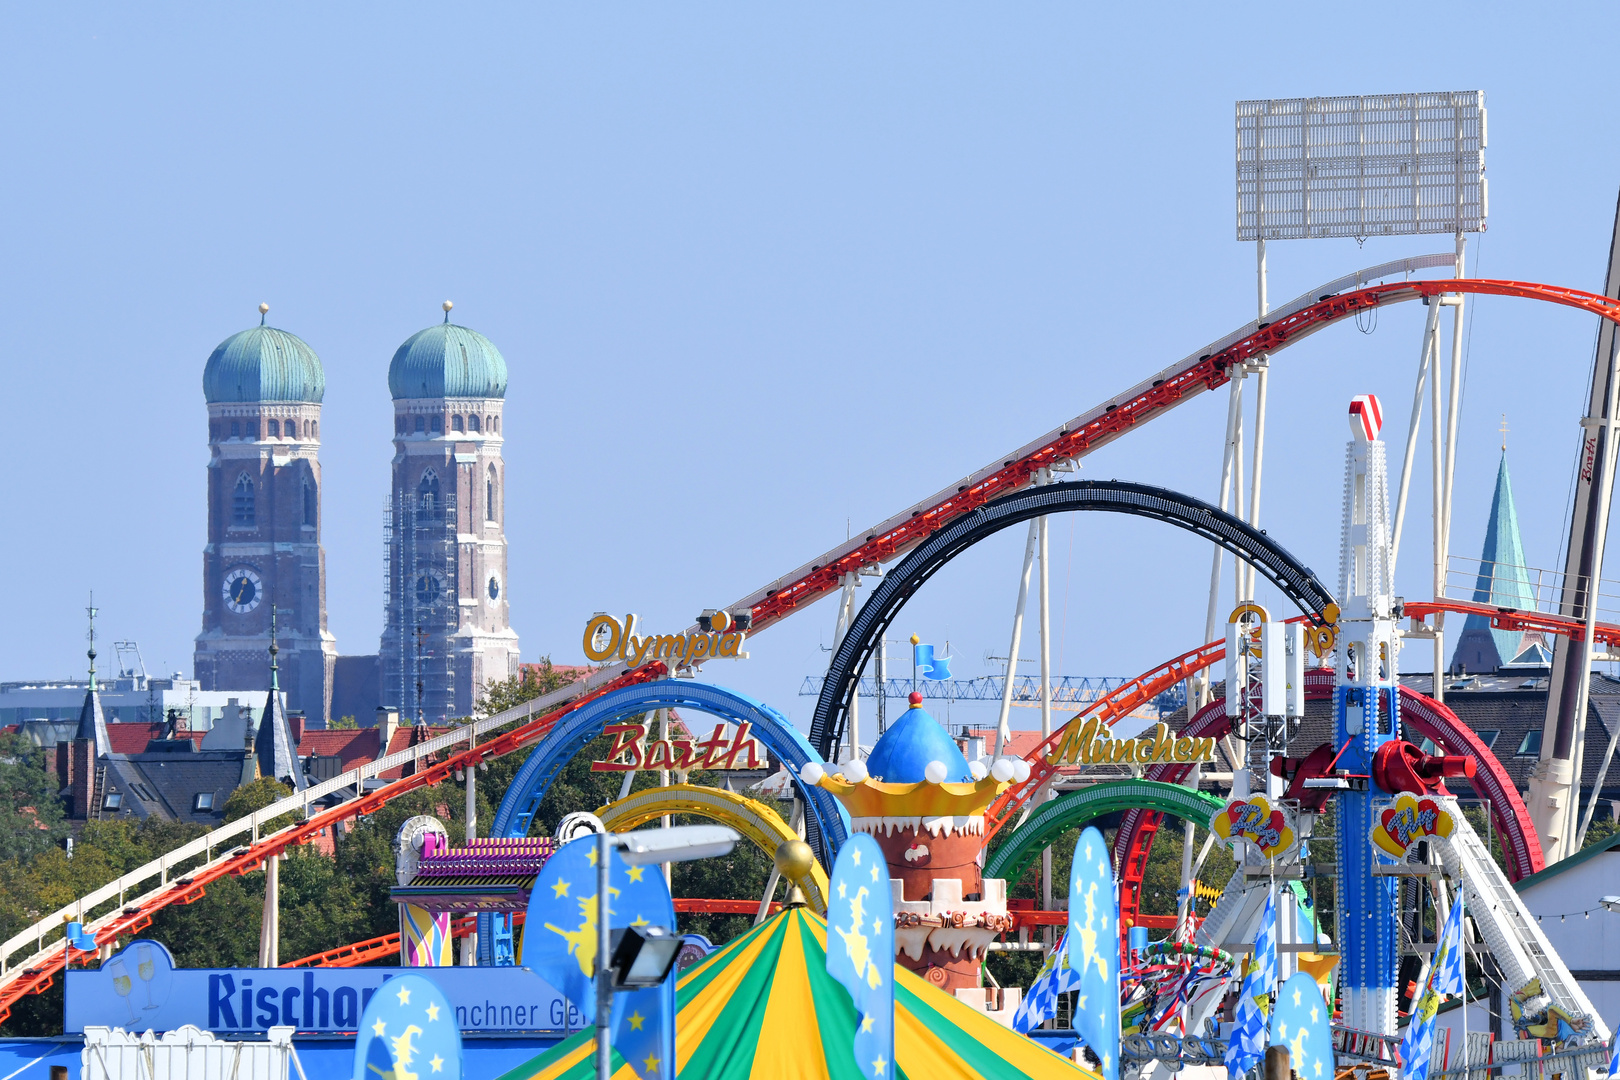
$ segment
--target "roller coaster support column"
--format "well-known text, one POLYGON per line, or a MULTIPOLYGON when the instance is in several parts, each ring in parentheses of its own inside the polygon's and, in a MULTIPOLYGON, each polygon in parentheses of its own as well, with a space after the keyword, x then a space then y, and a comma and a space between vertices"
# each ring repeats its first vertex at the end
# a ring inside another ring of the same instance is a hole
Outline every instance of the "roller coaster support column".
POLYGON ((263 968, 279 967, 279 855, 270 855, 265 858, 265 891, 261 922, 261 938, 259 950, 259 966, 263 968))
MULTIPOLYGON (((1010 737, 1009 719, 1012 695, 1017 676, 1016 666, 1019 656, 1024 615, 1028 597, 1032 570, 1040 539, 1042 518, 1031 519, 1021 573, 1006 670, 1002 700, 999 712, 995 756, 999 758, 1005 751, 1005 746, 1010 737)), ((1043 483, 1044 469, 1033 478, 1037 485, 1043 483)), ((1043 625, 1046 598, 1043 594, 1043 625)), ((1043 563, 1043 582, 1045 576, 1043 563)))
MULTIPOLYGON (((465 784, 465 839, 470 844, 477 836, 476 776, 478 767, 477 763, 468 765, 464 770, 465 784)), ((475 929, 462 938, 460 945, 461 965, 466 966, 477 966, 477 931, 475 929)), ((476 748, 476 729, 470 722, 467 726, 469 750, 476 748)))
MULTIPOLYGON (((1269 354, 1262 353, 1257 359, 1253 461, 1248 521, 1251 526, 1258 528, 1265 438, 1269 365, 1269 354)), ((1263 324, 1268 314, 1266 249, 1264 239, 1257 242, 1258 318, 1263 324)), ((1242 599, 1253 599, 1255 594, 1255 570, 1252 564, 1247 564, 1242 599)))
POLYGON ((1436 351, 1440 305, 1436 303, 1428 303, 1428 313, 1420 348, 1420 355, 1395 512, 1390 559, 1392 577, 1397 563, 1405 519, 1408 493, 1417 444, 1417 435, 1421 421, 1424 394, 1436 351))
MULTIPOLYGON (((1238 459, 1235 465, 1241 470, 1241 432, 1243 368, 1235 367, 1231 369, 1231 387, 1229 398, 1227 423, 1217 503, 1220 510, 1228 511, 1233 482, 1234 458, 1238 459)), ((1213 547, 1208 601, 1204 641, 1213 640, 1216 632, 1220 587, 1220 574, 1224 550, 1219 544, 1213 547)), ((1210 684, 1207 677, 1199 676, 1194 679, 1195 694, 1190 698, 1190 715, 1207 704, 1211 698, 1210 684)), ((1241 560, 1234 559, 1237 564, 1241 575, 1241 560)), ((1237 516, 1242 517, 1241 504, 1237 510, 1237 516)))
MULTIPOLYGON (((1039 531, 1039 573, 1040 701, 1042 738, 1049 738, 1052 732, 1050 636, 1049 516, 1044 515, 1036 519, 1039 531)), ((1043 849, 1041 860, 1041 885, 1043 910, 1052 910, 1052 850, 1048 847, 1043 849)), ((1053 942, 1054 928, 1046 927, 1043 933, 1044 943, 1050 947, 1053 942)), ((1051 482, 1050 470, 1042 470, 1045 482, 1051 482)))
POLYGON ((1342 606, 1336 655, 1335 746, 1342 748, 1337 764, 1350 787, 1337 796, 1337 838, 1338 938, 1342 954, 1342 1003, 1345 1026, 1392 1035, 1396 1033, 1397 963, 1397 896, 1394 878, 1373 875, 1375 866, 1385 861, 1368 840, 1380 792, 1371 779, 1373 758, 1378 748, 1399 735, 1395 626, 1388 569, 1387 495, 1383 443, 1377 439, 1379 411, 1375 397, 1356 397, 1351 406, 1352 440, 1348 448, 1340 588, 1342 606))

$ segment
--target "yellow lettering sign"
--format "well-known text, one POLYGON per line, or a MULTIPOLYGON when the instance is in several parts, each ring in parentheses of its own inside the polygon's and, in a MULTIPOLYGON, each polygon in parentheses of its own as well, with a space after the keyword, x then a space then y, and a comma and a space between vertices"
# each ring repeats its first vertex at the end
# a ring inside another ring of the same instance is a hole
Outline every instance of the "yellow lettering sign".
POLYGON ((1109 764, 1212 763, 1215 759, 1215 740, 1211 738, 1195 738, 1172 734, 1165 723, 1158 723, 1152 732, 1135 739, 1118 739, 1098 717, 1077 717, 1065 727, 1061 741, 1047 759, 1051 765, 1080 764, 1109 764))
MULTIPOLYGON (((612 615, 598 614, 587 623, 583 638, 583 650, 588 660, 596 664, 620 660, 635 668, 650 660, 664 661, 674 666, 685 666, 711 658, 735 659, 748 657, 741 649, 747 635, 745 631, 734 630, 705 632, 697 631, 687 634, 641 635, 635 634, 637 615, 627 614, 622 623, 612 615)), ((733 625, 729 618, 722 622, 727 626, 733 625)))

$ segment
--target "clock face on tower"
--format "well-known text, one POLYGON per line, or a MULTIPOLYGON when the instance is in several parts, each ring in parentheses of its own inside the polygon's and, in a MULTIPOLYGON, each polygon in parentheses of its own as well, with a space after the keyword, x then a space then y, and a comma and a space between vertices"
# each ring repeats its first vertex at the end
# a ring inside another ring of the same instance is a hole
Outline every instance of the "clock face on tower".
POLYGON ((227 572, 224 581, 224 597, 227 605, 234 613, 245 614, 252 612, 259 604, 262 598, 262 582, 258 573, 247 567, 239 567, 227 572))

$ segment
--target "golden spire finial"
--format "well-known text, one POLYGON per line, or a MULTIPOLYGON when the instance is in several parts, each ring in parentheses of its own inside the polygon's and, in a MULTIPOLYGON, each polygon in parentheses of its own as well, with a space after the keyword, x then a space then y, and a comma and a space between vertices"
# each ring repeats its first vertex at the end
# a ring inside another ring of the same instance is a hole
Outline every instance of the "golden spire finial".
POLYGON ((1507 436, 1509 429, 1506 420, 1506 414, 1503 412, 1499 430, 1502 436, 1501 449, 1505 452, 1507 445, 1507 436))

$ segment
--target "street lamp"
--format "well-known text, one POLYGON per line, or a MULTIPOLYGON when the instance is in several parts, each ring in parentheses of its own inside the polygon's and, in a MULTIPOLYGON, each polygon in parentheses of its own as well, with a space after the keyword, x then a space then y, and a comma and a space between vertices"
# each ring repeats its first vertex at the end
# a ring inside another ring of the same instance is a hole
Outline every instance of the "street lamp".
POLYGON ((666 934, 652 934, 653 927, 634 928, 639 932, 622 936, 615 956, 610 948, 609 901, 611 855, 615 848, 628 866, 687 861, 729 854, 740 837, 737 832, 724 826, 698 825, 616 834, 604 831, 597 835, 598 941, 596 968, 596 1059, 598 1080, 609 1080, 611 1068, 609 1037, 612 997, 616 983, 626 989, 660 983, 674 961, 680 940, 671 927, 666 934), (660 977, 647 983, 655 968, 660 977))

